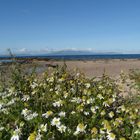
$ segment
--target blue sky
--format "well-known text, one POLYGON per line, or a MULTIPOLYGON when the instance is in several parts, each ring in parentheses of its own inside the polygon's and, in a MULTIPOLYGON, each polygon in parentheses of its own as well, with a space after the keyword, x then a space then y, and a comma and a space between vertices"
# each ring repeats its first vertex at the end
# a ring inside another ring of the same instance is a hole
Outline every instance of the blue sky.
POLYGON ((50 50, 73 49, 82 50, 105 51, 132 52, 140 52, 140 0, 0 0, 0 52, 4 53, 7 48, 12 48, 10 49, 16 52, 44 52, 50 50))

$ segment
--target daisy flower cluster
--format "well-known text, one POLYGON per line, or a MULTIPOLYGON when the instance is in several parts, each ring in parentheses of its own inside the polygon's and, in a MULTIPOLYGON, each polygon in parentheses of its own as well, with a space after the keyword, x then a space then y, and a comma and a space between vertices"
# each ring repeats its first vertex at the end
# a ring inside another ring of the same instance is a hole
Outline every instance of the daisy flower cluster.
POLYGON ((20 80, 14 81, 9 86, 1 90, 0 95, 0 139, 5 140, 72 140, 126 140, 138 140, 140 137, 140 111, 139 107, 134 106, 126 104, 125 98, 120 95, 121 91, 120 88, 116 82, 107 76, 103 75, 103 77, 99 79, 93 78, 91 79, 87 78, 82 74, 78 72, 74 73, 69 72, 63 68, 54 69, 49 75, 47 72, 43 73, 41 79, 34 75, 24 75, 20 80))

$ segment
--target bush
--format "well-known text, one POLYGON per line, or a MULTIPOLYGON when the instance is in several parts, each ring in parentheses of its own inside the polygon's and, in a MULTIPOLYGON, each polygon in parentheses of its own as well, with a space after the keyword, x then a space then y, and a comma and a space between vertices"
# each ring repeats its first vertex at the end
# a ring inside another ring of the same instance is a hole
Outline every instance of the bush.
POLYGON ((18 73, 18 75, 14 74, 13 80, 9 86, 1 90, 0 97, 0 139, 5 140, 11 139, 12 140, 57 140, 72 140, 70 139, 79 140, 107 140, 138 140, 140 137, 140 110, 127 105, 124 98, 120 96, 120 92, 117 84, 113 80, 108 77, 104 75, 101 79, 89 79, 80 73, 72 73, 68 72, 65 68, 60 68, 53 70, 50 75, 47 72, 43 73, 42 78, 38 78, 35 74, 27 75, 22 74, 18 73))

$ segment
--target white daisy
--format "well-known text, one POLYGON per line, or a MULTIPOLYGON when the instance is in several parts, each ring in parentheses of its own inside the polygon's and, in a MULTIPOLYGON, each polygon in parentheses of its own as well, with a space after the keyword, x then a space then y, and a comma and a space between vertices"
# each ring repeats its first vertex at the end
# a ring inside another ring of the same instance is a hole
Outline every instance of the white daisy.
POLYGON ((76 130, 74 134, 75 135, 79 134, 81 132, 85 133, 86 131, 85 130, 87 125, 82 124, 84 123, 79 123, 77 126, 76 130))
POLYGON ((90 88, 91 84, 90 86, 90 83, 87 83, 85 84, 86 88, 90 88))
POLYGON ((108 133, 107 138, 109 140, 115 140, 116 136, 116 135, 112 133, 108 133))
POLYGON ((52 127, 53 126, 58 126, 56 127, 60 126, 61 122, 60 123, 60 118, 56 118, 56 116, 51 122, 52 127))
POLYGON ((91 107, 91 109, 92 113, 96 113, 96 111, 95 107, 91 107))
POLYGON ((100 94, 97 95, 97 96, 100 100, 105 98, 100 94))
POLYGON ((48 118, 49 116, 53 115, 53 112, 51 111, 47 111, 46 113, 42 114, 42 117, 48 118))
POLYGON ((41 124, 40 126, 40 130, 43 132, 47 132, 47 124, 43 125, 45 124, 41 124))
POLYGON ((53 105, 55 107, 61 107, 63 105, 63 101, 61 100, 54 102, 53 105))
POLYGON ((114 112, 112 110, 109 114, 109 117, 112 118, 114 117, 114 112))
POLYGON ((87 116, 89 115, 89 112, 84 111, 84 115, 87 116))
POLYGON ((10 140, 19 140, 19 135, 13 135, 10 140))
POLYGON ((62 111, 59 113, 60 118, 61 117, 65 117, 66 113, 62 111))
POLYGON ((58 126, 58 131, 62 132, 61 133, 65 132, 67 127, 65 125, 62 125, 58 126))

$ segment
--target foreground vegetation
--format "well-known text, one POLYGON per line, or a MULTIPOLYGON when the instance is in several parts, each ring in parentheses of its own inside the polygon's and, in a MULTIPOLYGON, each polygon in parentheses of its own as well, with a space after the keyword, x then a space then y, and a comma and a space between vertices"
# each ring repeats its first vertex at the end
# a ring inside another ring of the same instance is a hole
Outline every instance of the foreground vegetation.
MULTIPOLYGON (((98 79, 95 78, 91 79, 86 78, 84 75, 78 72, 68 72, 65 67, 59 68, 54 69, 51 73, 46 72, 42 74, 40 79, 35 73, 26 74, 22 73, 20 68, 14 67, 10 81, 8 78, 7 83, 1 82, 0 93, 0 139, 5 140, 49 140, 121 140, 139 140, 140 136, 140 109, 138 103, 137 104, 132 100, 133 93, 139 91, 138 84, 133 83, 133 87, 131 84, 131 80, 128 80, 127 77, 122 74, 117 81, 112 79, 105 75, 102 76, 102 78, 98 79), (126 92, 130 95, 127 99, 121 95, 126 92), (128 86, 128 82, 130 83, 128 86)), ((134 76, 134 75, 130 77, 134 80, 134 76)), ((139 100, 137 93, 136 95, 139 100)))

